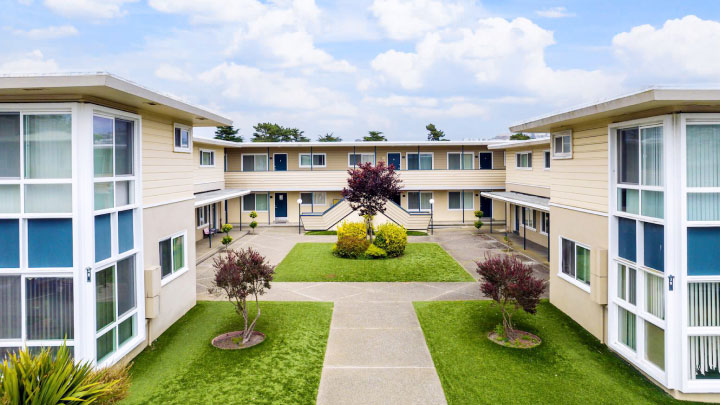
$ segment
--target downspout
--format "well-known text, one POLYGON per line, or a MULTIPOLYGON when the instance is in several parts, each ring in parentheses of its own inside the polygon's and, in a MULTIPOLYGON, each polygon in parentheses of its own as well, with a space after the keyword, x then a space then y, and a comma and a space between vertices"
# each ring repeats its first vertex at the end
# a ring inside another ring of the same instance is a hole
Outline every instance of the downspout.
POLYGON ((311 161, 310 170, 313 171, 314 158, 313 155, 313 148, 311 145, 310 149, 310 153, 311 161))

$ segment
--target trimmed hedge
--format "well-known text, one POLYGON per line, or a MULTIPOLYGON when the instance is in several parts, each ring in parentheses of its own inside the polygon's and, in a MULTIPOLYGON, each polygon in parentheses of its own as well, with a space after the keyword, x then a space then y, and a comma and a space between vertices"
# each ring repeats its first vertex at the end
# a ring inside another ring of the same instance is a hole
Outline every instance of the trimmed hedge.
POLYGON ((367 234, 365 224, 361 222, 351 222, 345 221, 339 226, 337 231, 338 239, 332 250, 335 255, 346 258, 358 258, 363 257, 370 243, 367 239, 367 234))
POLYGON ((384 249, 380 248, 373 244, 368 246, 367 250, 365 251, 365 255, 374 259, 378 259, 385 258, 387 257, 387 253, 384 249))
POLYGON ((407 230, 403 227, 389 222, 381 225, 377 228, 376 237, 374 241, 374 245, 386 251, 389 257, 397 257, 403 254, 407 245, 407 230))

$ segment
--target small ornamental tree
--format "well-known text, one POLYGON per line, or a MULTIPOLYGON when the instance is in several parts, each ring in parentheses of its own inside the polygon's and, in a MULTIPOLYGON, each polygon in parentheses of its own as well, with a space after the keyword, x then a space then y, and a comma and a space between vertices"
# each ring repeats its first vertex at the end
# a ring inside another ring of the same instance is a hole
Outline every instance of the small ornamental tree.
POLYGON ((474 215, 477 219, 475 220, 474 225, 476 228, 476 229, 480 230, 484 223, 481 220, 484 214, 483 211, 479 210, 475 210, 477 211, 474 211, 474 215))
POLYGON ((365 218, 367 233, 370 240, 372 240, 372 220, 374 216, 385 211, 386 202, 396 196, 400 193, 401 180, 395 170, 394 166, 387 166, 383 161, 374 166, 369 163, 362 163, 355 169, 348 170, 349 177, 347 186, 342 191, 342 195, 349 203, 353 211, 359 211, 359 214, 365 218))
POLYGON ((258 222, 254 220, 258 217, 258 215, 255 211, 251 211, 249 215, 252 220, 249 225, 252 231, 258 226, 258 222))
POLYGON ((546 288, 546 282, 538 279, 533 276, 531 267, 521 262, 516 256, 501 255, 488 257, 482 262, 477 262, 477 273, 482 276, 481 291, 485 296, 493 299, 501 308, 503 320, 502 326, 505 337, 511 340, 515 339, 516 335, 512 320, 513 312, 521 309, 530 314, 535 314, 537 305, 541 296, 546 288))
POLYGON ((235 307, 237 313, 243 317, 244 323, 244 328, 242 332, 242 345, 246 344, 251 338, 257 321, 261 314, 258 297, 265 293, 265 289, 270 289, 270 283, 273 279, 274 269, 259 252, 251 248, 237 250, 229 250, 225 256, 214 259, 215 277, 212 292, 217 293, 224 292, 229 300, 235 307), (255 318, 250 323, 249 319, 247 297, 254 296, 257 310, 255 318))
POLYGON ((229 246, 232 243, 233 239, 230 235, 230 232, 233 228, 231 224, 225 223, 227 224, 222 225, 221 230, 225 235, 222 239, 222 244, 225 245, 226 251, 229 246))

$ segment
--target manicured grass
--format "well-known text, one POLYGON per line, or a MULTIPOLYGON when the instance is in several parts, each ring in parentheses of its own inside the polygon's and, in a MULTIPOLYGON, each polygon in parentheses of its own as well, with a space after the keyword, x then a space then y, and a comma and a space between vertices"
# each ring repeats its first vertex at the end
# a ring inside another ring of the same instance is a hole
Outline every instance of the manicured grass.
POLYGON ((332 243, 297 243, 276 269, 274 281, 325 281, 370 282, 397 281, 401 282, 418 281, 470 281, 474 280, 457 261, 456 261, 436 243, 408 243, 404 256, 379 260, 367 259, 348 259, 336 257, 332 253, 332 243))
POLYGON ((503 404, 507 403, 538 404, 562 403, 567 404, 645 404, 678 403, 660 389, 647 380, 642 375, 611 352, 595 338, 556 308, 545 301, 539 305, 537 316, 518 315, 516 327, 538 335, 543 341, 541 345, 533 349, 506 348, 489 341, 486 336, 501 320, 499 309, 487 301, 468 301, 464 302, 418 302, 414 303, 426 340, 439 375, 449 404, 503 404))
MULTIPOLYGON (((305 235, 337 235, 337 231, 333 231, 329 230, 330 231, 309 231, 305 232, 305 235)), ((410 236, 428 236, 427 232, 419 231, 407 231, 407 235, 410 236)))
MULTIPOLYGON (((211 339, 222 333, 242 329, 242 320, 229 302, 199 302, 196 306, 164 333, 152 346, 145 349, 135 360, 131 370, 132 382, 128 404, 201 404, 205 403, 254 404, 284 403, 291 404, 311 404, 315 402, 320 379, 332 312, 332 303, 280 302, 261 302, 262 315, 255 329, 266 334, 266 340, 258 346, 242 350, 219 350, 211 345, 211 339)), ((256 312, 253 305, 249 312, 256 312)))
POLYGON ((410 236, 428 236, 427 232, 419 231, 407 231, 407 235, 410 236))

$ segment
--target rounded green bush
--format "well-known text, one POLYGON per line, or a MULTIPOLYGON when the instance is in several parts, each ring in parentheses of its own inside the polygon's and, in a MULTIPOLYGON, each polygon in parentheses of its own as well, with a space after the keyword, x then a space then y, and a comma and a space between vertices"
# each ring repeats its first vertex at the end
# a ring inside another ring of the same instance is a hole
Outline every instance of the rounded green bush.
POLYGON ((337 232, 338 240, 343 237, 346 236, 356 239, 367 239, 367 231, 365 223, 361 222, 356 222, 344 221, 338 227, 337 232))
POLYGON ((370 244, 370 242, 366 239, 360 239, 348 235, 344 235, 338 239, 337 243, 333 247, 332 252, 337 256, 345 258, 358 258, 362 257, 370 244))
POLYGON ((383 224, 378 227, 374 244, 378 247, 386 251, 388 256, 393 257, 397 257, 402 255, 407 245, 407 230, 403 227, 389 222, 384 224, 383 224))
POLYGON ((387 256, 387 252, 383 249, 373 244, 369 245, 365 252, 365 255, 372 258, 376 259, 380 259, 388 257, 387 256))

